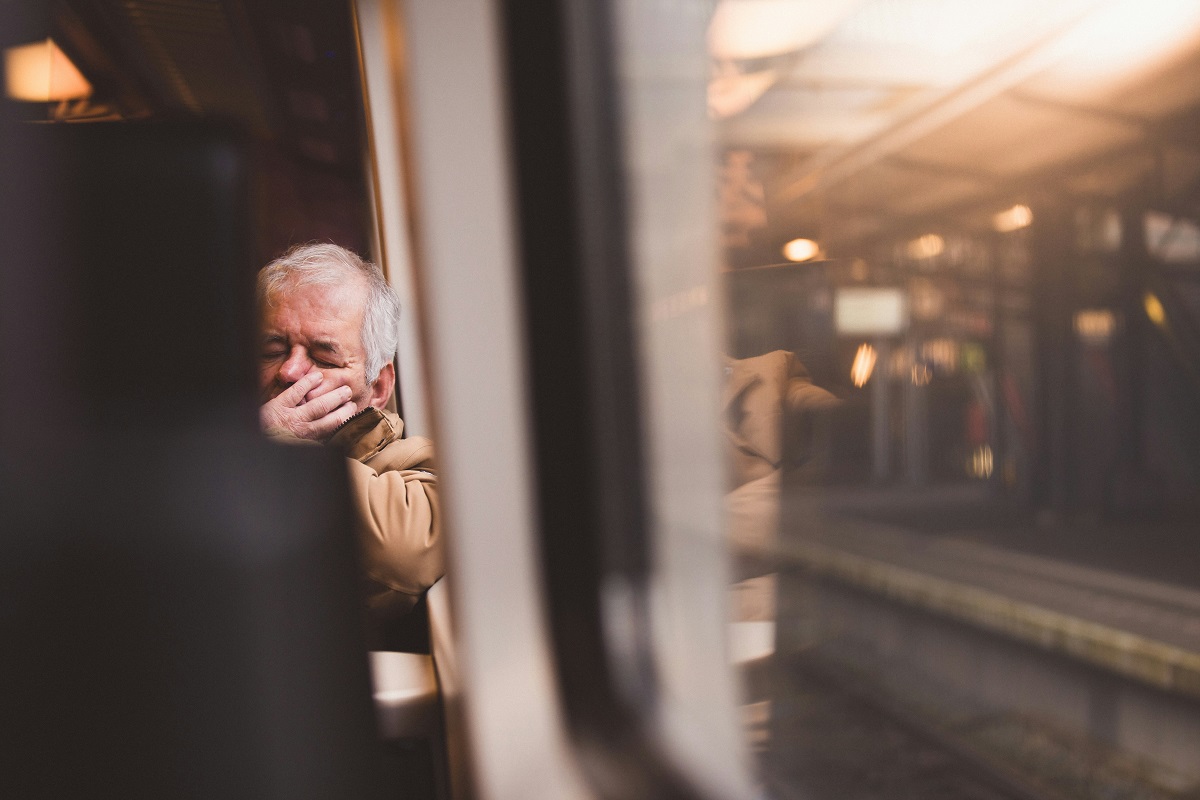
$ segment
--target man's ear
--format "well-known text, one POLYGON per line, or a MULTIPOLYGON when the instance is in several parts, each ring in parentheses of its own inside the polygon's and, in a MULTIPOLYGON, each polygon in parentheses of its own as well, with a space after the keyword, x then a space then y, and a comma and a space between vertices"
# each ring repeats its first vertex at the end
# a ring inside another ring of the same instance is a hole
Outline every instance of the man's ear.
POLYGON ((395 370, 392 362, 387 362, 380 371, 376 379, 370 388, 368 400, 368 405, 380 409, 384 408, 391 396, 395 385, 395 370))

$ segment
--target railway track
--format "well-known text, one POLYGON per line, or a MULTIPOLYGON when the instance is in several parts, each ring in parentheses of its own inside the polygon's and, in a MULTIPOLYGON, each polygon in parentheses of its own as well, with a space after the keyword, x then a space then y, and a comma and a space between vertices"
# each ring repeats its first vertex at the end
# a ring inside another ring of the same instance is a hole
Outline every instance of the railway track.
POLYGON ((766 797, 780 800, 1067 800, 1063 794, 1034 784, 1020 774, 988 760, 959 741, 908 715, 879 697, 801 656, 767 669, 771 674, 751 680, 771 689, 770 718, 759 751, 766 797))

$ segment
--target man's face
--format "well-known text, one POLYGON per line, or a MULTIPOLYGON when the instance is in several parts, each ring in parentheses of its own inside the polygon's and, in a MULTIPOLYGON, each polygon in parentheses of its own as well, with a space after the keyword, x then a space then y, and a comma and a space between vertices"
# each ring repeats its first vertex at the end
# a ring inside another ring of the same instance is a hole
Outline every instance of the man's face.
POLYGON ((274 398, 314 368, 324 376, 321 385, 308 394, 310 399, 343 385, 351 388, 351 399, 359 411, 370 405, 382 408, 390 393, 390 381, 369 381, 365 373, 365 349, 361 337, 366 289, 359 281, 346 286, 310 285, 287 289, 275 296, 263 307, 259 365, 261 402, 274 398))

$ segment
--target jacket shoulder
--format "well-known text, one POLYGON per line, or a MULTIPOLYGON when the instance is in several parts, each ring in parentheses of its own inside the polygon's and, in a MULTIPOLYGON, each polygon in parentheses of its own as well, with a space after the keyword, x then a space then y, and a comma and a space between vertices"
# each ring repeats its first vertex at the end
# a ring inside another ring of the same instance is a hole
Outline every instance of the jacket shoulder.
POLYGON ((412 469, 433 470, 433 450, 431 441, 423 437, 401 438, 404 426, 403 422, 396 414, 369 407, 350 419, 334 434, 329 443, 340 450, 348 457, 370 466, 378 473, 394 470, 412 469))
POLYGON ((429 439, 422 437, 412 437, 404 439, 395 439, 370 456, 360 460, 378 473, 411 469, 430 471, 434 469, 433 444, 429 439))

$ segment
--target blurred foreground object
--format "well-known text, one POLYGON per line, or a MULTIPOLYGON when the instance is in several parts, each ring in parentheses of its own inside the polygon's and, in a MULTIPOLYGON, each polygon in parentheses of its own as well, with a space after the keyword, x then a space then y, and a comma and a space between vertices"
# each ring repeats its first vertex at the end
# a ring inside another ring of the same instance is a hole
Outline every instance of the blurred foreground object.
POLYGON ((252 359, 252 269, 246 247, 242 149, 238 138, 211 126, 90 125, 58 128, 17 124, 5 116, 0 154, 0 237, 7 245, 0 271, 0 341, 4 342, 0 388, 0 618, 3 734, 0 797, 173 797, 320 798, 373 796, 375 756, 368 670, 361 640, 342 463, 324 451, 273 450, 256 433, 252 359))

